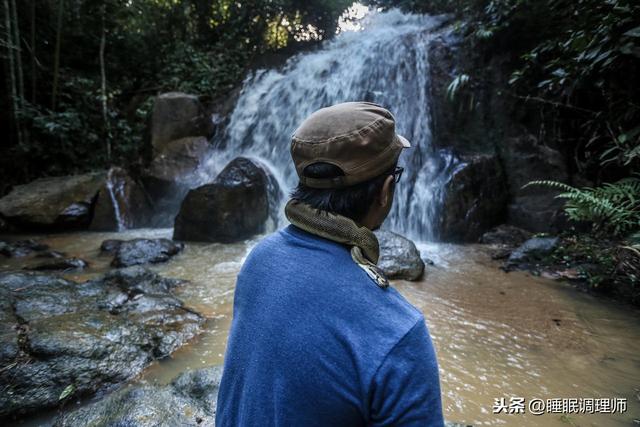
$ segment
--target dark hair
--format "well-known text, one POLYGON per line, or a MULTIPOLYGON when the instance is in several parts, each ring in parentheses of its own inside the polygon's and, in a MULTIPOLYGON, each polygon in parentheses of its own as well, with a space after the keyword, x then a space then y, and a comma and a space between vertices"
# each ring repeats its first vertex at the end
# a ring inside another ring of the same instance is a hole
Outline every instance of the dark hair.
MULTIPOLYGON (((292 191, 290 197, 295 200, 305 203, 317 209, 323 210, 342 215, 357 221, 362 220, 377 197, 387 177, 393 174, 395 164, 389 171, 367 181, 348 187, 336 189, 319 189, 306 186, 301 183, 292 191)), ((344 175, 343 171, 338 167, 329 163, 319 162, 307 166, 304 170, 304 176, 312 178, 333 178, 344 175)))

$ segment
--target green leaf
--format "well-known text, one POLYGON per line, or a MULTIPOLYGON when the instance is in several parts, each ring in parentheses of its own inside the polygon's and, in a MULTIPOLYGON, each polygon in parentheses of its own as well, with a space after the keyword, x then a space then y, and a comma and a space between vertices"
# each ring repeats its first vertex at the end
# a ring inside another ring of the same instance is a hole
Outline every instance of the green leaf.
POLYGON ((70 396, 71 395, 75 392, 76 388, 74 384, 70 384, 65 387, 65 388, 61 393, 58 400, 62 400, 70 396))

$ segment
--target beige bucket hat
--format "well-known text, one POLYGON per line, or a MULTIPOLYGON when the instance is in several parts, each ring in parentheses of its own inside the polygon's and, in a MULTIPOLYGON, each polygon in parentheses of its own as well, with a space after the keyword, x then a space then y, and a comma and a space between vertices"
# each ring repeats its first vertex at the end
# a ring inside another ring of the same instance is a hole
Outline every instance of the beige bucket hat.
POLYGON ((309 116, 292 135, 291 154, 300 182, 308 187, 325 189, 330 188, 342 188, 366 181, 382 174, 395 165, 402 150, 411 146, 408 140, 395 132, 395 118, 388 110, 377 104, 366 102, 346 102, 318 110, 309 116), (345 175, 329 179, 306 177, 303 172, 307 166, 318 162, 328 163, 339 167, 345 175))

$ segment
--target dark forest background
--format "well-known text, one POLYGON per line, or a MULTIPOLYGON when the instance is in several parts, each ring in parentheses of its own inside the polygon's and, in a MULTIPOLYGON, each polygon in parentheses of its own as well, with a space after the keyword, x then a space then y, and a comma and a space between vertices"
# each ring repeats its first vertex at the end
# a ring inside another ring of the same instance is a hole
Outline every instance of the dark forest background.
MULTIPOLYGON (((334 36, 339 17, 352 2, 345 0, 315 1, 281 0, 2 0, 1 38, 3 90, 0 99, 0 126, 3 137, 0 149, 0 194, 6 194, 12 186, 42 176, 68 174, 120 165, 133 169, 145 163, 148 150, 147 119, 156 93, 181 90, 209 100, 223 99, 239 85, 250 67, 272 53, 286 56, 334 36)), ((527 120, 544 131, 570 158, 572 169, 583 176, 588 187, 584 191, 556 183, 537 183, 565 190, 575 219, 587 219, 618 235, 639 229, 640 185, 637 174, 640 162, 640 98, 638 82, 640 58, 640 3, 628 0, 373 0, 367 4, 381 8, 399 7, 414 13, 451 14, 467 49, 474 57, 449 86, 450 101, 473 106, 473 88, 486 83, 478 69, 499 66, 508 81, 500 82, 511 97, 529 105, 535 113, 527 120), (490 61, 498 55, 502 60, 498 63, 490 61)))

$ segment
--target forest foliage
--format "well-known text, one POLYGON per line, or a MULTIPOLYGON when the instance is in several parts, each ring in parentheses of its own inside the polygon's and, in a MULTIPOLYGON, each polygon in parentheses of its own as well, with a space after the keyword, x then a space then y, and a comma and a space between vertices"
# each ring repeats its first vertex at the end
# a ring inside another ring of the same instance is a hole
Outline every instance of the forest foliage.
POLYGON ((1 195, 14 183, 24 182, 39 176, 66 174, 118 164, 139 163, 152 96, 163 91, 184 91, 211 98, 222 96, 241 81, 255 56, 316 42, 333 34, 339 15, 353 2, 341 0, 248 0, 241 2, 229 0, 2 0, 0 26, 0 53, 3 64, 1 72, 5 86, 0 95, 0 129, 5 137, 0 148, 1 195))
MULTIPOLYGON (((0 50, 3 62, 2 75, 7 88, 0 96, 0 128, 6 136, 0 149, 1 195, 13 184, 44 175, 66 174, 118 164, 142 163, 147 116, 153 95, 165 91, 180 90, 211 98, 221 97, 237 86, 255 57, 271 52, 288 51, 335 35, 337 20, 352 0, 249 0, 241 2, 225 0, 2 0, 0 27, 0 50)), ((413 12, 448 13, 458 20, 458 33, 464 37, 464 45, 490 67, 490 58, 500 57, 504 93, 519 103, 526 104, 542 119, 536 121, 550 141, 570 158, 572 171, 589 180, 594 188, 609 188, 640 171, 640 89, 634 77, 640 75, 640 3, 634 0, 368 0, 366 4, 383 8, 400 7, 413 12)), ((455 102, 464 90, 474 87, 482 76, 477 68, 461 71, 451 83, 447 98, 455 102)), ((635 228, 640 227, 640 215, 634 207, 635 228)))

